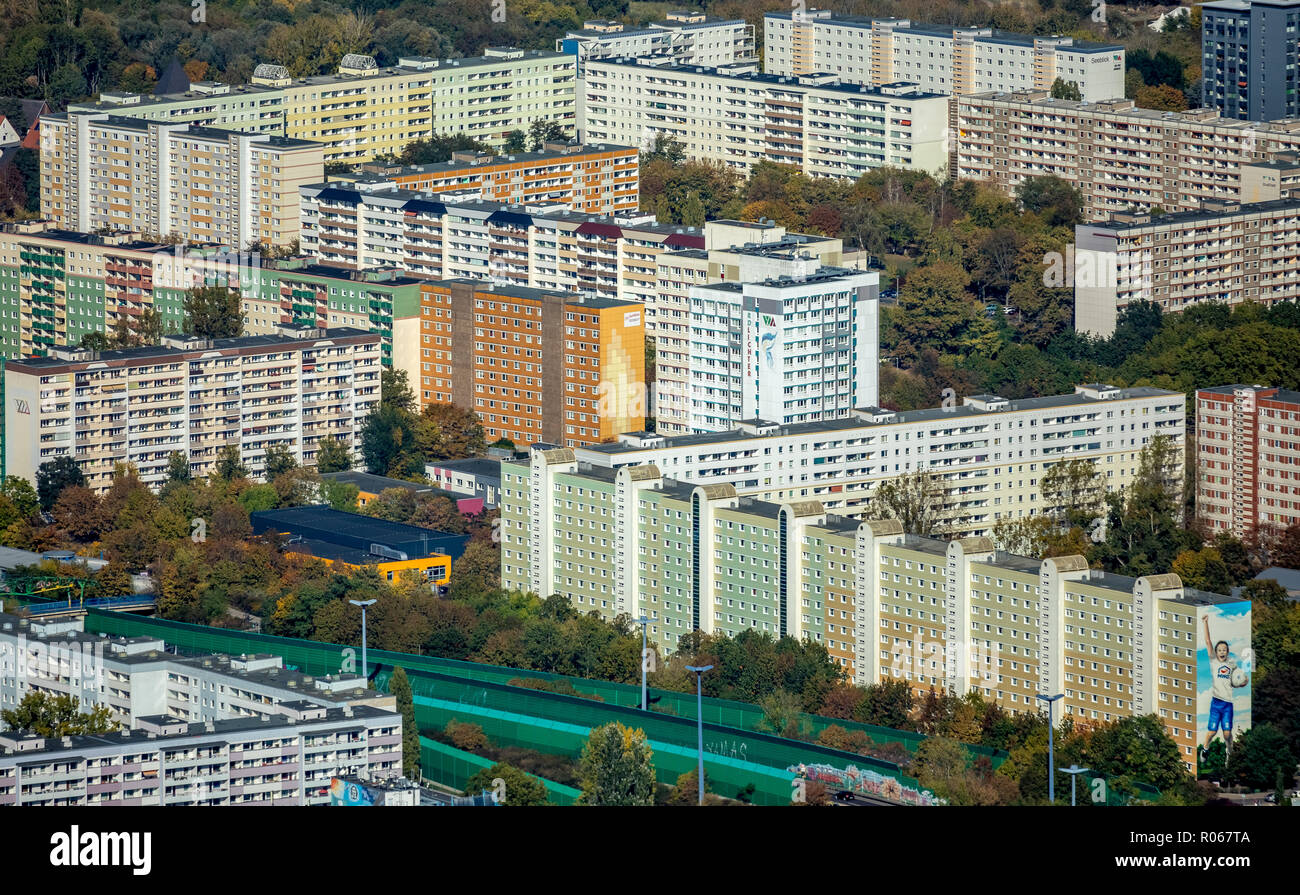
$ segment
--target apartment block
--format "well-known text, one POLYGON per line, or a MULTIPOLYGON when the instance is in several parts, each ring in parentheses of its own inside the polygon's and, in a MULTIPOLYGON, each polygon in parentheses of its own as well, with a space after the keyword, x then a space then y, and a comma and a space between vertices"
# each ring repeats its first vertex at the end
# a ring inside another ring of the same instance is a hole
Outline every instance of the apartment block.
POLYGON ((390 189, 371 192, 326 183, 302 189, 302 251, 325 264, 357 269, 391 268, 411 276, 432 279, 465 278, 649 304, 653 304, 658 287, 655 260, 661 252, 706 246, 702 228, 658 224, 651 214, 592 215, 476 200, 464 202, 441 201, 426 193, 390 189))
POLYGON ((381 361, 385 366, 392 367, 394 346, 394 320, 419 314, 420 304, 420 280, 392 270, 357 270, 311 263, 302 258, 269 261, 245 272, 240 284, 246 335, 271 335, 287 325, 321 328, 352 328, 377 334, 380 338, 381 361))
POLYGON ((1202 104, 1230 118, 1255 121, 1300 117, 1300 101, 1295 88, 1300 71, 1300 58, 1294 37, 1300 24, 1300 3, 1295 0, 1220 0, 1202 4, 1202 104))
POLYGON ((1101 384, 1077 386, 1074 394, 1015 400, 989 395, 968 396, 952 406, 905 412, 860 407, 851 418, 787 425, 748 419, 730 431, 677 437, 643 432, 624 433, 617 442, 574 449, 579 462, 614 469, 652 464, 669 476, 706 486, 729 484, 739 496, 775 502, 817 500, 830 512, 853 515, 867 509, 877 483, 922 469, 933 474, 943 495, 942 514, 950 535, 989 535, 998 519, 1026 517, 1046 511, 1037 483, 1052 464, 1062 460, 1091 459, 1111 492, 1127 486, 1137 472, 1139 451, 1157 435, 1166 435, 1177 445, 1183 444, 1185 395, 1154 388, 1123 389, 1101 384))
POLYGON ((878 274, 823 266, 816 259, 758 253, 757 257, 786 273, 690 288, 688 370, 689 428, 695 432, 731 431, 744 420, 765 420, 781 425, 822 422, 854 415, 855 408, 876 406, 879 361, 878 274))
POLYGON ((587 21, 581 30, 568 32, 565 37, 556 41, 556 50, 576 57, 578 76, 582 77, 587 60, 629 57, 646 58, 686 65, 716 66, 737 62, 754 62, 758 59, 753 26, 742 20, 713 19, 694 11, 674 11, 667 14, 666 21, 653 23, 644 28, 628 28, 621 23, 612 21, 587 21))
POLYGON ((719 162, 744 173, 761 160, 793 165, 809 176, 855 178, 885 165, 937 174, 947 165, 948 106, 946 97, 921 90, 911 83, 891 82, 869 87, 841 83, 835 75, 812 74, 796 76, 761 75, 754 64, 740 63, 712 68, 655 63, 652 59, 589 60, 579 87, 579 128, 584 140, 646 146, 660 134, 678 141, 689 158, 719 162))
POLYGON ((256 132, 241 132, 91 112, 44 116, 41 131, 41 213, 61 228, 83 232, 109 230, 142 232, 198 244, 221 244, 240 250, 256 244, 281 247, 298 240, 298 187, 321 180, 323 173, 322 147, 319 143, 256 132))
POLYGON ((1045 90, 953 97, 953 157, 950 172, 959 179, 986 181, 1011 195, 1024 178, 1053 174, 1069 181, 1083 193, 1085 220, 1104 220, 1114 213, 1157 207, 1164 211, 1198 211, 1205 202, 1267 201, 1285 197, 1286 185, 1273 163, 1300 150, 1300 120, 1248 122, 1219 117, 1210 109, 1167 112, 1136 108, 1131 100, 1086 103, 1050 99, 1045 90))
POLYGON ((1108 337, 1113 334, 1119 314, 1134 302, 1151 301, 1169 314, 1206 301, 1235 305, 1250 301, 1265 305, 1300 299, 1300 199, 1287 199, 1244 205, 1213 203, 1202 211, 1153 216, 1149 214, 1114 215, 1109 223, 1076 226, 1074 263, 1075 331, 1108 337))
POLYGON ((575 121, 575 61, 573 55, 490 46, 482 57, 440 60, 423 57, 402 57, 394 67, 380 68, 373 57, 351 53, 343 58, 335 74, 293 79, 285 67, 271 62, 256 66, 250 84, 234 86, 212 82, 193 83, 187 92, 155 96, 110 92, 101 93, 99 101, 70 104, 69 110, 125 114, 153 121, 255 131, 323 144, 324 162, 362 162, 383 154, 399 154, 407 143, 437 134, 462 134, 499 148, 512 130, 526 130, 534 119, 554 120, 572 128, 575 121))
POLYGON ((645 333, 642 306, 638 303, 521 286, 498 285, 479 280, 428 281, 421 286, 421 314, 397 323, 396 367, 407 371, 421 405, 448 403, 477 412, 490 442, 503 437, 523 446, 538 442, 575 446, 613 439, 618 433, 645 425, 645 333))
POLYGON ((648 635, 672 652, 691 631, 735 635, 746 629, 821 643, 855 683, 866 685, 889 678, 908 681, 917 697, 933 688, 979 692, 1013 712, 1038 712, 1037 692, 1065 693, 1061 713, 1101 722, 1147 713, 1158 713, 1190 764, 1196 756, 1196 648, 1201 611, 1233 600, 1185 588, 1176 574, 1128 578, 1090 569, 1081 555, 1040 560, 1002 553, 984 536, 945 541, 905 533, 899 521, 858 520, 835 514, 814 498, 771 502, 742 495, 729 483, 699 484, 669 477, 655 464, 610 469, 580 462, 575 451, 536 447, 528 460, 502 461, 502 586, 567 598, 582 612, 649 617, 648 635))
POLYGON ((1257 385, 1231 385, 1197 390, 1196 397, 1196 515, 1210 531, 1225 531, 1242 539, 1260 527, 1281 529, 1300 523, 1300 392, 1257 385))
POLYGON ((323 329, 285 327, 281 334, 213 340, 184 336, 164 336, 163 345, 101 352, 58 349, 53 356, 9 361, 5 366, 4 445, 7 473, 34 480, 39 465, 60 455, 76 459, 92 489, 102 492, 110 486, 115 463, 132 463, 145 483, 155 487, 165 481, 167 462, 174 451, 188 456, 192 475, 209 475, 225 445, 236 445, 252 477, 262 476, 267 448, 282 444, 301 462, 312 466, 320 439, 331 436, 357 451, 362 422, 380 396, 380 336, 349 328, 323 329))
POLYGON ((362 176, 339 178, 369 189, 390 185, 399 189, 468 196, 506 204, 557 205, 565 210, 589 214, 611 214, 636 211, 639 204, 639 150, 632 146, 618 146, 547 143, 541 151, 503 155, 468 151, 453 153, 452 159, 445 163, 402 167, 372 163, 362 166, 362 176))
MULTIPOLYGON (((755 222, 721 220, 705 222, 705 249, 685 249, 661 253, 657 259, 658 289, 653 301, 646 305, 646 329, 655 342, 655 386, 652 405, 656 432, 677 435, 693 432, 691 421, 690 365, 692 332, 690 292, 695 287, 726 282, 736 283, 782 276, 794 276, 812 260, 824 266, 851 266, 857 262, 856 253, 845 253, 841 239, 787 233, 785 228, 766 220, 755 222)), ((874 341, 859 343, 866 350, 874 350, 874 341)))
POLYGON ((915 23, 900 18, 874 19, 863 16, 837 16, 829 10, 813 9, 794 12, 767 12, 764 17, 764 65, 769 74, 795 76, 825 73, 837 75, 844 83, 874 85, 900 81, 911 82, 928 92, 955 95, 1024 89, 1050 90, 1058 78, 1077 87, 1086 102, 1124 97, 1125 50, 1122 46, 1078 40, 1067 36, 1030 36, 987 27, 958 28, 915 23))

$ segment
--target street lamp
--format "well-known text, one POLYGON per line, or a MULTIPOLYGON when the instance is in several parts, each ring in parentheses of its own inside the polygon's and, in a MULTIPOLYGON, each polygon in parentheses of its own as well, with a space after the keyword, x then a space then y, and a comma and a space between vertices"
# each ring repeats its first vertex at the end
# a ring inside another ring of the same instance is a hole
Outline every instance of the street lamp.
POLYGON ((1049 801, 1054 804, 1055 800, 1054 793, 1054 734, 1053 705, 1055 701, 1064 698, 1064 694, 1049 696, 1045 694, 1036 694, 1036 699, 1047 702, 1049 718, 1049 801))
POLYGON ((647 687, 646 676, 647 670, 646 665, 647 655, 646 627, 651 620, 647 617, 643 616, 634 620, 634 622, 640 624, 642 628, 641 674, 641 710, 646 711, 648 707, 647 702, 647 687))
POLYGON ((376 602, 375 598, 367 601, 348 600, 351 605, 360 607, 362 612, 362 674, 368 681, 368 664, 366 630, 366 608, 376 602))
POLYGON ((702 674, 714 668, 712 664, 704 667, 686 666, 686 670, 697 674, 698 741, 698 768, 697 773, 698 779, 699 805, 703 806, 704 792, 703 728, 702 723, 702 674))
POLYGON ((1079 767, 1075 762, 1071 767, 1062 769, 1062 771, 1071 775, 1071 806, 1076 807, 1076 789, 1077 775, 1083 773, 1090 771, 1090 769, 1085 767, 1079 767))

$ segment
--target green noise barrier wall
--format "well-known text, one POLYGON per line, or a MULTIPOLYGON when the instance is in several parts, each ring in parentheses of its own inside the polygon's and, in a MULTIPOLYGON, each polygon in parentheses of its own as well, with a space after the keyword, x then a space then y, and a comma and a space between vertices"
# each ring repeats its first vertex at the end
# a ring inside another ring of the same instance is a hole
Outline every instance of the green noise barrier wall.
MULTIPOLYGON (((287 665, 309 674, 339 674, 349 656, 359 670, 361 659, 359 648, 154 619, 93 610, 87 613, 86 630, 125 636, 156 636, 177 647, 183 653, 225 652, 233 654, 267 652, 283 656, 287 665)), ((581 694, 599 697, 606 705, 639 708, 641 695, 639 686, 442 658, 372 649, 367 651, 372 673, 375 666, 401 666, 409 672, 428 671, 446 673, 472 680, 503 684, 518 678, 568 683, 581 694)), ((853 721, 814 715, 803 716, 814 739, 827 727, 836 724, 850 731, 862 731, 878 744, 899 743, 913 752, 926 737, 919 734, 853 721)), ((703 701, 704 721, 755 732, 765 715, 758 705, 706 696, 703 701)), ((698 713, 695 695, 650 688, 649 695, 660 700, 650 708, 657 713, 695 719, 698 713)), ((972 758, 987 756, 995 769, 1006 759, 1006 752, 981 746, 965 746, 972 758)))
MULTIPOLYGON (((490 760, 422 736, 420 737, 421 771, 426 778, 465 792, 469 779, 479 772, 492 767, 495 763, 490 760)), ((574 804, 580 794, 579 790, 530 774, 546 787, 549 802, 556 805, 565 806, 574 804)), ((478 793, 466 793, 473 796, 478 793)))

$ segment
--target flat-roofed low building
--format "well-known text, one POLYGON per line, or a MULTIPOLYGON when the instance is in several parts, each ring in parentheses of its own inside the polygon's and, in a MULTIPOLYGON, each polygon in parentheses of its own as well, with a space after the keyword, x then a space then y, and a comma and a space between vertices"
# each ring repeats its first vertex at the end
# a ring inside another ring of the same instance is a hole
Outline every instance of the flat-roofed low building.
POLYGON ((275 533, 286 536, 284 550, 315 556, 330 564, 352 569, 372 567, 389 582, 397 581, 403 572, 414 571, 436 588, 449 584, 454 561, 460 557, 470 537, 319 506, 300 506, 251 513, 250 518, 254 534, 275 533))
POLYGON ((426 475, 438 486, 455 493, 471 495, 482 500, 485 507, 490 509, 497 507, 500 484, 500 458, 468 458, 456 460, 445 460, 426 464, 426 475))
POLYGON ((357 504, 363 507, 387 490, 400 489, 408 492, 413 496, 433 493, 435 489, 431 486, 399 479, 350 470, 320 474, 323 481, 353 485, 358 488, 357 504))

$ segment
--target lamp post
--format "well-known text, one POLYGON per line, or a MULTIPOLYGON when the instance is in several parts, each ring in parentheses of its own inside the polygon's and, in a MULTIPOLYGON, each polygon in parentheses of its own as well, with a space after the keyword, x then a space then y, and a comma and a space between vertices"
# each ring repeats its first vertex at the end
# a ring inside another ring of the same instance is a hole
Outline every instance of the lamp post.
POLYGON ((1053 704, 1058 700, 1064 698, 1064 694, 1058 694, 1051 696, 1044 694, 1036 694, 1036 698, 1047 703, 1049 719, 1049 801, 1054 804, 1055 800, 1054 793, 1054 733, 1053 704))
POLYGON ((698 740, 698 767, 697 771, 698 781, 698 802, 702 807, 704 796, 704 772, 703 749, 702 704, 702 674, 714 668, 712 664, 704 667, 687 666, 686 670, 697 674, 698 740))
POLYGON ((364 678, 368 679, 368 664, 366 630, 366 608, 377 601, 373 599, 366 601, 349 600, 350 604, 361 608, 362 614, 362 673, 364 678))
POLYGON ((647 658, 647 652, 646 627, 651 620, 647 617, 643 616, 634 620, 634 622, 640 624, 642 628, 641 675, 641 710, 646 711, 648 707, 647 700, 647 683, 646 678, 647 670, 646 666, 647 658))
POLYGON ((1085 767, 1080 767, 1075 763, 1068 768, 1063 768, 1062 771, 1071 775, 1071 806, 1076 807, 1076 791, 1077 775, 1090 771, 1090 769, 1085 767))

